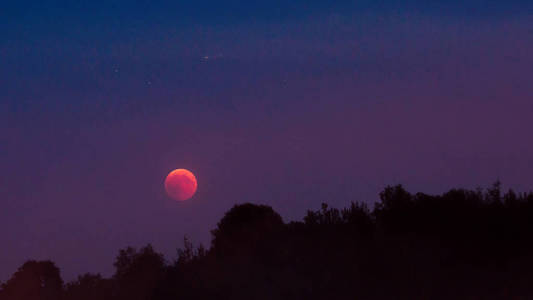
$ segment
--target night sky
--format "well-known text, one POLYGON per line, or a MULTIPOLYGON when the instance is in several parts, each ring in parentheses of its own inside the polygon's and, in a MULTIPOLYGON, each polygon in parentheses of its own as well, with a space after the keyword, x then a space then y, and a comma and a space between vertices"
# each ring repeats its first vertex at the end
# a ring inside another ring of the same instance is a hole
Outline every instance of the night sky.
POLYGON ((384 186, 401 183, 414 192, 440 193, 452 187, 486 187, 499 178, 505 187, 528 192, 533 183, 533 2, 529 1, 309 1, 201 1, 197 4, 177 4, 173 1, 42 1, 3 2, 0 14, 0 280, 5 280, 27 259, 53 259, 67 281, 84 272, 113 273, 112 263, 120 248, 150 244, 173 260, 185 234, 195 243, 210 244, 210 232, 224 213, 236 203, 249 202, 271 205, 287 221, 301 219, 307 209, 318 209, 323 201, 340 208, 356 200, 373 203, 384 186), (169 199, 162 185, 166 175, 175 168, 188 168, 198 179, 198 193, 191 199, 182 203, 169 199))

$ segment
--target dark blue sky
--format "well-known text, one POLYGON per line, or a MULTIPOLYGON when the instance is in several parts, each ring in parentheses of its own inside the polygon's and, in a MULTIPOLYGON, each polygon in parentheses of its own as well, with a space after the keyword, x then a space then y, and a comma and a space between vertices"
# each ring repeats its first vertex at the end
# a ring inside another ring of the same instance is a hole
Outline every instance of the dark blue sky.
POLYGON ((486 186, 499 178, 506 186, 522 191, 530 190, 533 176, 533 143, 530 120, 533 114, 533 4, 525 1, 382 1, 270 1, 262 3, 243 1, 207 1, 197 4, 178 4, 174 1, 31 1, 4 4, 0 12, 0 235, 3 239, 0 257, 0 280, 5 280, 28 258, 55 260, 68 280, 83 272, 112 273, 112 261, 120 248, 151 243, 171 260, 186 234, 195 242, 209 243, 209 231, 233 204, 247 201, 272 205, 287 221, 301 218, 307 209, 317 209, 323 201, 342 208, 354 200, 373 202, 384 185, 402 183, 410 190, 439 194, 449 188, 486 186), (189 168, 199 179, 198 195, 186 203, 175 203, 164 196, 163 179, 173 168, 189 168))

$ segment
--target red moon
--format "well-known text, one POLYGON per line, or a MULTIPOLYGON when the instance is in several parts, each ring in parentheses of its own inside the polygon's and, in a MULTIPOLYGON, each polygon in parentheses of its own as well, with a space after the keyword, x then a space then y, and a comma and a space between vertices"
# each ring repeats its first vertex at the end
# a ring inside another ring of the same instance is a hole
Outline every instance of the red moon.
POLYGON ((173 199, 179 201, 183 201, 191 198, 195 193, 197 189, 197 181, 193 173, 185 169, 176 169, 169 173, 166 178, 164 183, 167 194, 173 199))

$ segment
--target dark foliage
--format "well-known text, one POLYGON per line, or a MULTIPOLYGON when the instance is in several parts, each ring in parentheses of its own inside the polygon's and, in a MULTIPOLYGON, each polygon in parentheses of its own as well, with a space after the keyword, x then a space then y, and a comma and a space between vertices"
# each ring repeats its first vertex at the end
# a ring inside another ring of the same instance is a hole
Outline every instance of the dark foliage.
POLYGON ((497 182, 486 191, 455 189, 438 196, 408 193, 402 186, 387 187, 380 195, 380 200, 371 211, 364 203, 353 203, 347 208, 340 210, 323 205, 319 211, 308 211, 302 222, 285 223, 271 207, 246 203, 232 207, 212 232, 213 237, 210 249, 196 248, 186 239, 176 261, 169 263, 149 245, 139 250, 128 248, 120 251, 115 263, 116 271, 112 278, 105 279, 98 275, 87 274, 63 286, 57 268, 50 262, 27 261, 1 288, 0 300, 22 299, 105 300, 139 299, 145 300, 198 299, 496 299, 533 299, 533 194, 517 194, 511 190, 503 195, 497 182))
POLYGON ((31 300, 35 299, 44 300, 55 300, 60 298, 62 291, 63 282, 60 276, 60 272, 53 262, 49 261, 36 261, 30 260, 23 264, 17 271, 2 287, 0 294, 1 299, 6 300, 31 300))
POLYGON ((109 300, 114 299, 113 284, 113 280, 109 279, 104 279, 98 274, 95 275, 91 274, 84 274, 86 275, 79 276, 77 280, 69 283, 65 286, 64 299, 89 300, 99 299, 103 300, 109 300))
POLYGON ((114 264, 116 271, 112 279, 115 283, 114 292, 117 299, 140 300, 149 299, 159 282, 163 279, 165 271, 165 261, 162 255, 154 251, 150 244, 138 251, 130 247, 124 250, 120 250, 119 254, 114 264))

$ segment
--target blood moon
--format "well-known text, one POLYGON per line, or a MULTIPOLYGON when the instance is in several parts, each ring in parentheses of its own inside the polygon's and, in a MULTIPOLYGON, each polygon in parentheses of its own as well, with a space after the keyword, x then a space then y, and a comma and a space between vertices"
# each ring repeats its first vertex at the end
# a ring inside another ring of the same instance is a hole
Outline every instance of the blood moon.
POLYGON ((195 193, 197 189, 197 182, 196 178, 193 173, 188 170, 184 169, 176 169, 169 173, 166 178, 164 183, 167 194, 173 199, 179 201, 183 201, 191 198, 195 193))

